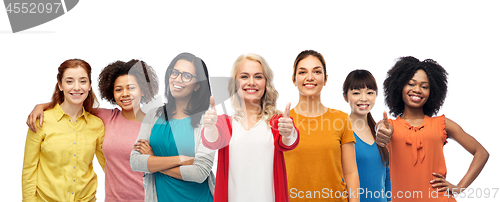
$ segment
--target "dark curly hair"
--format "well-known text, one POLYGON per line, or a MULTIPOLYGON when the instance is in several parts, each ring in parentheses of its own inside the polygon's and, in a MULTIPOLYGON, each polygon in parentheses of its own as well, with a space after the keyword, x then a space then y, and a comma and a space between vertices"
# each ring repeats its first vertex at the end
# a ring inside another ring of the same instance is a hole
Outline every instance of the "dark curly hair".
POLYGON ((167 103, 156 111, 157 115, 166 118, 165 120, 167 120, 175 115, 178 109, 176 109, 175 99, 172 94, 170 88, 169 81, 170 75, 174 67, 179 60, 184 60, 189 62, 194 65, 197 82, 201 87, 193 93, 185 109, 182 109, 185 113, 191 117, 191 124, 193 128, 198 127, 202 116, 206 110, 210 107, 210 102, 211 90, 210 86, 208 70, 206 65, 202 59, 190 53, 184 52, 176 56, 171 62, 166 71, 165 76, 165 94, 164 94, 167 99, 167 103))
POLYGON ((404 87, 419 69, 423 70, 427 75, 430 87, 430 93, 429 98, 423 106, 423 111, 425 115, 430 116, 436 115, 443 104, 447 93, 447 76, 448 74, 445 69, 432 59, 428 59, 421 61, 411 56, 401 57, 391 69, 387 73, 387 77, 384 82, 385 101, 390 110, 390 114, 396 117, 402 115, 405 108, 405 104, 402 99, 402 91, 404 87))
POLYGON ((141 90, 144 95, 141 99, 141 103, 147 103, 152 100, 154 96, 158 93, 159 86, 158 82, 158 78, 153 68, 147 64, 143 61, 133 59, 125 63, 125 62, 119 60, 112 63, 105 67, 101 72, 99 76, 99 81, 98 85, 101 97, 106 100, 113 104, 117 104, 114 98, 114 84, 116 79, 121 76, 126 75, 130 75, 134 76, 138 83, 141 90))

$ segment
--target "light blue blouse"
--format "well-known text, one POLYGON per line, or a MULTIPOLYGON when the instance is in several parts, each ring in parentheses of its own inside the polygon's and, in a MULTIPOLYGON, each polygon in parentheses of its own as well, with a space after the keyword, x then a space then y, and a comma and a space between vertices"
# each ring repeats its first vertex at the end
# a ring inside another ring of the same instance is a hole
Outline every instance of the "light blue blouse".
POLYGON ((391 190, 390 171, 388 165, 384 166, 376 142, 370 145, 363 141, 354 133, 356 140, 355 148, 356 156, 356 160, 358 171, 360 185, 361 191, 360 198, 360 202, 385 202, 392 200, 386 198, 387 192, 391 190))

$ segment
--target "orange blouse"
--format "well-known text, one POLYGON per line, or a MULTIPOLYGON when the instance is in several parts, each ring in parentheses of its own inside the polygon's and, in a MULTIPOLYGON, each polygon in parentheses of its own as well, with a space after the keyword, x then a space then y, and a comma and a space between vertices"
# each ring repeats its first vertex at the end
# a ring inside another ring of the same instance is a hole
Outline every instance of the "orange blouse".
MULTIPOLYGON (((333 202, 346 202, 349 200, 345 196, 349 195, 346 184, 343 180, 343 174, 341 156, 341 149, 342 145, 352 142, 357 142, 353 133, 349 115, 339 110, 329 108, 327 112, 317 117, 305 117, 295 112, 295 109, 290 110, 289 114, 300 133, 300 141, 297 147, 293 150, 284 152, 288 182, 290 202, 328 201, 333 202)), ((357 190, 350 190, 353 192, 357 190)))
POLYGON ((432 173, 439 173, 446 177, 447 172, 443 150, 443 147, 446 143, 447 133, 445 129, 445 115, 437 117, 431 117, 425 116, 422 125, 417 127, 412 126, 404 120, 399 117, 395 120, 388 120, 394 128, 394 132, 390 141, 387 147, 389 152, 392 189, 391 193, 393 202, 410 201, 456 201, 454 198, 445 196, 446 192, 437 192, 437 189, 432 187, 430 181, 436 178, 432 173))

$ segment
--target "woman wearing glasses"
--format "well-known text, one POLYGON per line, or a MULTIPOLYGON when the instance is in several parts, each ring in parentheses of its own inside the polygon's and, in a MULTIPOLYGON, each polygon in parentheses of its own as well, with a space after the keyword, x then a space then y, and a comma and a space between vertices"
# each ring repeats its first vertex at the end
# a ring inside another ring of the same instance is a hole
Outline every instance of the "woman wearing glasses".
POLYGON ((164 106, 154 109, 148 112, 141 127, 138 138, 130 157, 131 168, 136 171, 145 172, 144 181, 146 202, 155 201, 189 201, 212 202, 213 198, 214 177, 211 171, 213 163, 214 152, 204 147, 200 137, 202 126, 202 116, 209 107, 210 103, 210 87, 208 79, 208 72, 205 64, 201 59, 189 53, 181 53, 172 60, 166 72, 165 79, 165 95, 168 101, 164 106))

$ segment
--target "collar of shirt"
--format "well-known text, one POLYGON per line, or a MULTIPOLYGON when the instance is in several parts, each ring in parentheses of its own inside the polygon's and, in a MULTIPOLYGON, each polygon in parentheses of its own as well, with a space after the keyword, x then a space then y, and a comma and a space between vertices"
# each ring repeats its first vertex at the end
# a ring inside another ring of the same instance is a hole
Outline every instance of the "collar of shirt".
MULTIPOLYGON (((62 109, 59 104, 56 104, 53 109, 54 109, 54 115, 56 119, 59 122, 66 114, 69 118, 69 115, 65 113, 62 109)), ((87 121, 87 117, 88 117, 90 113, 85 110, 83 106, 82 108, 83 112, 81 113, 83 114, 76 118, 78 118, 83 116, 83 120, 84 119, 86 123, 87 121)))

